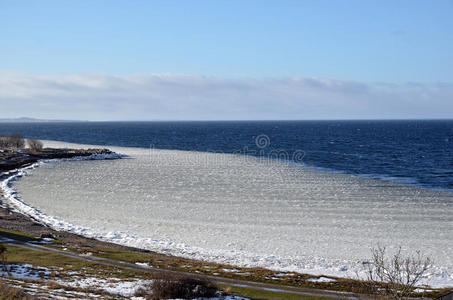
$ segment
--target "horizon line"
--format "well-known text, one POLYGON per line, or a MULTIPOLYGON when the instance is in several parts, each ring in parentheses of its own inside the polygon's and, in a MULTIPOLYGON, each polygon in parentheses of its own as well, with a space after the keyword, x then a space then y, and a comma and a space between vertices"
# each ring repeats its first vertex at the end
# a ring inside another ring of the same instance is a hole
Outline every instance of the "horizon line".
POLYGON ((307 121, 441 121, 443 120, 448 121, 453 120, 453 117, 449 118, 437 118, 433 117, 421 118, 352 118, 312 119, 166 119, 144 120, 89 120, 67 119, 42 119, 26 117, 21 117, 19 118, 0 118, 0 123, 67 123, 71 122, 88 123, 117 122, 188 122, 284 122, 307 121))

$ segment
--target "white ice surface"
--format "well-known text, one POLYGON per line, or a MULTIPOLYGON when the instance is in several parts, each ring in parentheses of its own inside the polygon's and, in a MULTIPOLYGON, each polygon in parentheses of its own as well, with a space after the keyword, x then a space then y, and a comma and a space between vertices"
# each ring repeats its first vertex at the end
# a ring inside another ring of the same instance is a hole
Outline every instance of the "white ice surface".
MULTIPOLYGON (((330 173, 295 165, 243 156, 195 152, 109 147, 114 151, 128 155, 126 159, 99 161, 72 161, 44 163, 38 168, 27 170, 27 179, 1 183, 9 199, 17 208, 58 229, 68 230, 104 240, 181 256, 242 266, 259 266, 281 271, 345 277, 354 277, 364 269, 362 263, 368 261, 371 247, 378 244, 387 246, 391 250, 400 245, 406 250, 420 250, 433 258, 435 262, 428 284, 438 287, 453 286, 453 242, 453 193, 417 188, 412 186, 342 174, 330 173)), ((47 147, 94 147, 46 141, 47 147)))

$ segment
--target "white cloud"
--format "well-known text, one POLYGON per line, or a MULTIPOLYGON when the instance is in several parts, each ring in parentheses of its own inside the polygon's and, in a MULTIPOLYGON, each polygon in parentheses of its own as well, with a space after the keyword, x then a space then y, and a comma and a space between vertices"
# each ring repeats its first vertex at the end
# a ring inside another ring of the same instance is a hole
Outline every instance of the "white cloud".
POLYGON ((44 118, 104 120, 146 120, 269 119, 408 118, 453 118, 453 83, 424 84, 411 82, 406 84, 372 83, 316 78, 277 78, 255 79, 235 79, 189 75, 163 74, 114 76, 102 74, 82 74, 49 76, 20 74, 12 72, 0 72, 0 118, 24 116, 44 118))

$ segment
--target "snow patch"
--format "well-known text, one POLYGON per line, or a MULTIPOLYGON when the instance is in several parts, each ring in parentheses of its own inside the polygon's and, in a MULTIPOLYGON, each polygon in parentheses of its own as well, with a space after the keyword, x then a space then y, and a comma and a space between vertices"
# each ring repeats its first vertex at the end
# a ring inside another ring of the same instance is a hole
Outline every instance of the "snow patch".
POLYGON ((137 289, 138 289, 144 285, 149 283, 152 281, 138 280, 124 280, 116 278, 108 278, 104 279, 93 277, 83 277, 75 276, 70 278, 70 281, 66 280, 57 280, 58 283, 62 285, 80 288, 94 288, 103 290, 108 293, 113 294, 120 296, 133 296, 137 289))
POLYGON ((1 269, 0 276, 12 276, 13 278, 28 279, 33 279, 33 280, 46 278, 50 274, 50 270, 46 268, 38 267, 28 264, 7 264, 7 272, 1 269))
POLYGON ((150 268, 151 267, 149 263, 143 262, 136 262, 135 264, 141 267, 148 268, 150 268))
POLYGON ((310 282, 327 283, 332 282, 336 282, 337 280, 330 278, 324 277, 321 277, 317 278, 310 278, 306 280, 310 282))

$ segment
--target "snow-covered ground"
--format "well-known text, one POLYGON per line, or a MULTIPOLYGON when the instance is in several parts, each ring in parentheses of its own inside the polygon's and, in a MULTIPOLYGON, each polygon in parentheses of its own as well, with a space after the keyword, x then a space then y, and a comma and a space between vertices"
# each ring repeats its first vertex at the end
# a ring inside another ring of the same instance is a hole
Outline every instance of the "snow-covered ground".
MULTIPOLYGON (((242 156, 195 152, 109 147, 114 151, 128 155, 126 159, 103 161, 71 161, 42 163, 40 167, 23 171, 29 174, 25 180, 5 181, 2 185, 9 199, 19 209, 58 229, 68 230, 104 240, 181 256, 242 266, 257 266, 288 272, 296 272, 343 277, 354 277, 365 269, 364 265, 370 258, 370 247, 380 244, 392 250, 401 245, 405 251, 420 250, 434 259, 435 264, 426 283, 436 287, 453 286, 453 262, 451 258, 453 251, 453 193, 425 189, 390 182, 322 171, 285 163, 242 156)), ((59 147, 79 147, 83 146, 49 141, 46 146, 59 147)))
MULTIPOLYGON (((53 270, 28 264, 8 264, 8 272, 0 270, 0 282, 4 282, 13 287, 19 288, 33 295, 37 295, 42 299, 66 299, 70 296, 79 299, 92 299, 97 298, 104 299, 107 294, 108 298, 123 299, 145 300, 141 297, 135 296, 136 292, 144 286, 151 283, 151 280, 133 279, 121 279, 113 277, 109 278, 102 277, 102 278, 80 272, 61 272, 57 269, 53 270)), ((205 300, 248 300, 245 298, 234 296, 220 296, 213 298, 202 298, 205 300)))
POLYGON ((73 288, 77 288, 81 296, 91 296, 88 294, 96 295, 96 290, 102 292, 112 295, 127 297, 132 297, 137 289, 150 282, 138 279, 124 280, 116 278, 97 278, 93 276, 76 272, 71 272, 63 276, 59 276, 59 271, 41 267, 37 267, 27 264, 8 264, 8 271, 0 271, 0 275, 3 281, 17 287, 24 288, 28 291, 34 294, 43 289, 47 290, 49 294, 63 295, 68 292, 73 292, 71 288, 65 291, 65 287, 73 288), (91 292, 83 292, 89 289, 94 290, 91 292), (55 275, 50 276, 51 272, 55 275))
POLYGON ((8 272, 4 270, 3 267, 0 270, 0 276, 12 276, 13 278, 26 279, 42 279, 46 277, 50 274, 50 270, 46 268, 36 267, 32 265, 28 264, 8 264, 7 267, 8 272))

